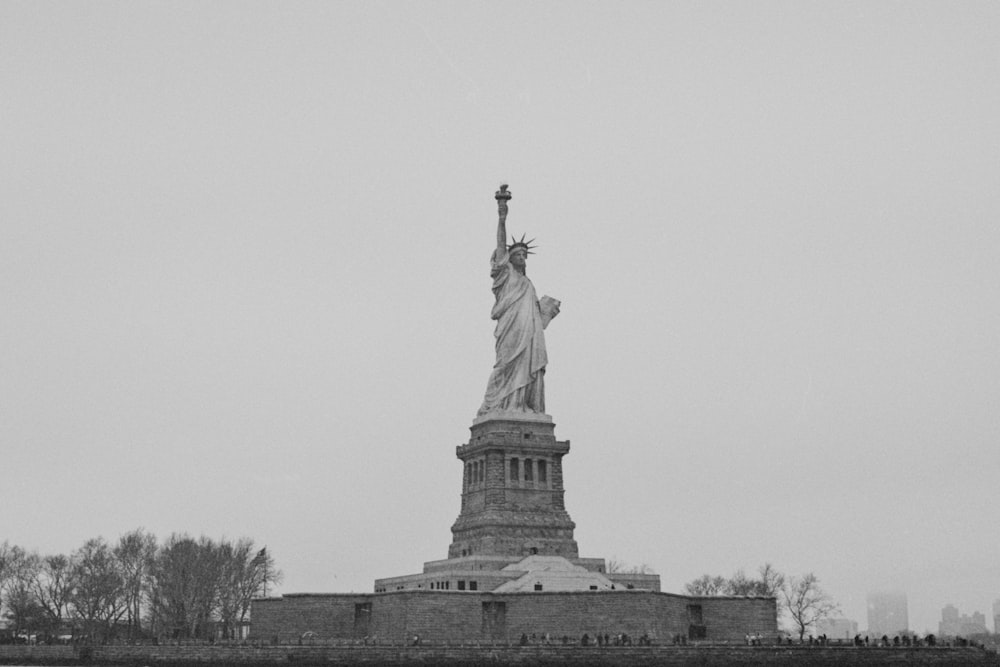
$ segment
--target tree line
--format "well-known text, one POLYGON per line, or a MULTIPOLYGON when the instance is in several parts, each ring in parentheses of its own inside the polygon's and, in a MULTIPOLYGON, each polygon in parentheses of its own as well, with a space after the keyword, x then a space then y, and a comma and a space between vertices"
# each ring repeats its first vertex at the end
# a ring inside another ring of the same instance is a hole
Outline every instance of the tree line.
POLYGON ((9 621, 10 637, 34 635, 43 639, 100 642, 165 638, 238 639, 238 629, 248 621, 251 600, 282 579, 267 548, 258 549, 250 538, 214 540, 203 536, 197 539, 185 534, 173 534, 161 543, 151 534, 141 528, 122 535, 114 544, 100 537, 90 539, 70 554, 42 555, 4 541, 0 546, 0 612, 9 621))
POLYGON ((830 617, 839 612, 839 605, 820 587, 818 577, 812 572, 799 576, 787 577, 768 562, 758 569, 756 577, 746 575, 743 570, 739 570, 731 577, 705 575, 686 584, 685 589, 688 594, 694 596, 749 596, 776 597, 779 618, 786 616, 802 641, 807 630, 815 627, 819 620, 830 617))

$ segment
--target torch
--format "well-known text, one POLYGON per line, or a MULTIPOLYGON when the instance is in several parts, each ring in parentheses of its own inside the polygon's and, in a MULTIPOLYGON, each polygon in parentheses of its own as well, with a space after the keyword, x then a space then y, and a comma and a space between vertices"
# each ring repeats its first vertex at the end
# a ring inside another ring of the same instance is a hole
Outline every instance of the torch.
POLYGON ((501 219, 505 219, 508 211, 508 207, 507 203, 512 197, 511 193, 508 190, 508 184, 501 184, 499 189, 495 194, 495 198, 498 203, 498 211, 501 219))

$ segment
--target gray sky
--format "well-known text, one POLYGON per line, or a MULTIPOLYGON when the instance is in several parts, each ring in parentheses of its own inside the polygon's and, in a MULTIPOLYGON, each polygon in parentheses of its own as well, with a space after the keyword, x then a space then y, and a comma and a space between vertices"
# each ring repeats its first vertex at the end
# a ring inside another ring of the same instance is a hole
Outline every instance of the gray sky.
POLYGON ((908 592, 912 628, 935 630, 944 604, 986 613, 1000 593, 1000 268, 1000 5, 994 2, 273 3, 0 2, 0 434, 3 480, 0 538, 44 552, 70 552, 97 534, 113 539, 129 529, 252 538, 269 547, 287 576, 281 592, 371 590, 373 578, 418 572, 424 561, 446 557, 463 473, 453 449, 465 441, 493 362, 489 256, 494 243, 497 184, 511 183, 510 231, 539 238, 528 268, 538 292, 562 299, 562 314, 548 329, 547 407, 572 449, 565 462, 567 501, 582 555, 647 563, 670 592, 703 573, 728 574, 769 561, 790 574, 811 571, 864 629, 866 591, 896 587, 908 592))

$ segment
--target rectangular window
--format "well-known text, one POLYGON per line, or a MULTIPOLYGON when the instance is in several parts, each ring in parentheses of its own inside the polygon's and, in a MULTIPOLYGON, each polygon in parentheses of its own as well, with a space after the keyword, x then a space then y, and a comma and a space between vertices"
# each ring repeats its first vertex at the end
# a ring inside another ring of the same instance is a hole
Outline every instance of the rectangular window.
POLYGON ((691 625, 703 625, 703 613, 701 605, 692 604, 687 606, 688 617, 691 625))
POLYGON ((547 482, 547 462, 544 460, 538 460, 537 464, 538 466, 538 480, 543 483, 547 482))
POLYGON ((465 590, 466 586, 464 585, 466 584, 465 580, 458 580, 457 585, 458 590, 465 590))
POLYGON ((482 603, 482 633, 486 638, 495 640, 507 638, 506 609, 506 602, 487 601, 482 603))
POLYGON ((478 586, 477 581, 470 581, 469 584, 469 589, 470 591, 474 591, 478 590, 478 586))
POLYGON ((525 459, 524 464, 524 477, 525 481, 533 481, 533 463, 532 459, 525 459))
POLYGON ((370 625, 372 613, 372 603, 367 603, 355 604, 354 623, 353 634, 354 638, 362 638, 368 636, 370 632, 370 625))
POLYGON ((519 480, 519 458, 510 458, 510 469, 509 473, 510 481, 515 482, 519 480))

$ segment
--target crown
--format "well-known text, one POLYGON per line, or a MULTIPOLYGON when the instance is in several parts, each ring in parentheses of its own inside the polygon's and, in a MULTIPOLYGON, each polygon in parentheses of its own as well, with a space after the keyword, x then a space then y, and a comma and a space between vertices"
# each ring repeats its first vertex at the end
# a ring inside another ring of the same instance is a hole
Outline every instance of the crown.
POLYGON ((509 253, 518 248, 523 248, 527 254, 535 254, 531 251, 538 246, 529 245, 535 241, 535 239, 526 242, 524 241, 526 234, 522 236, 521 241, 517 241, 512 235, 511 239, 513 243, 507 247, 508 253, 509 253))

